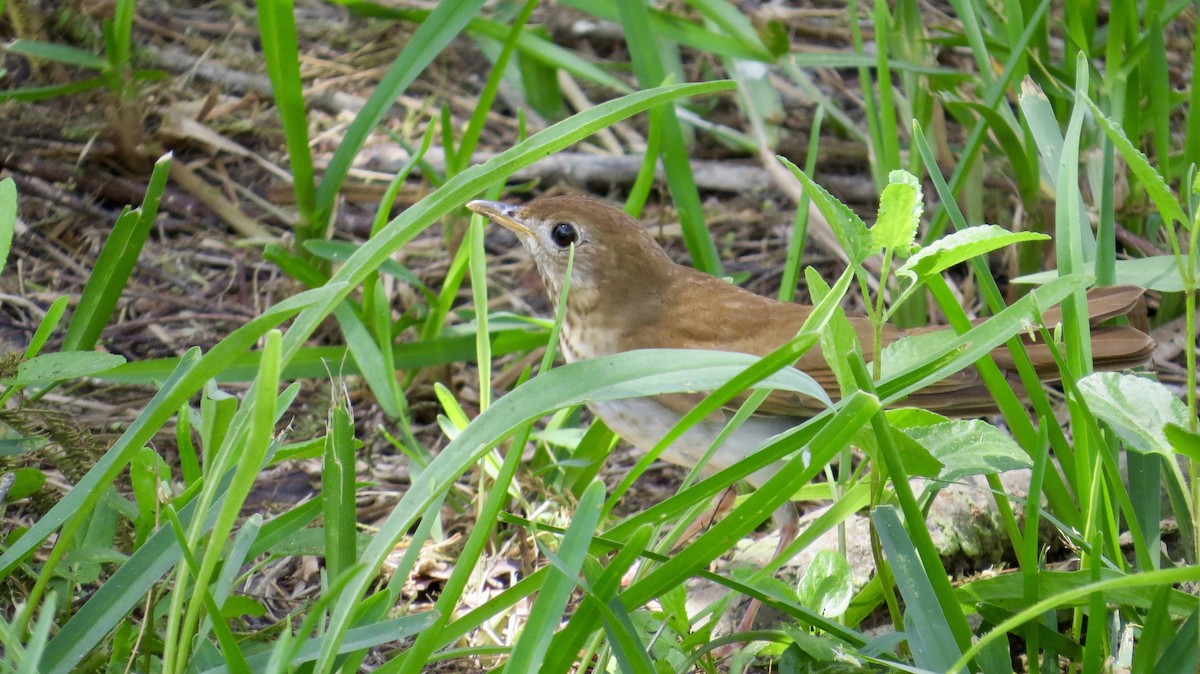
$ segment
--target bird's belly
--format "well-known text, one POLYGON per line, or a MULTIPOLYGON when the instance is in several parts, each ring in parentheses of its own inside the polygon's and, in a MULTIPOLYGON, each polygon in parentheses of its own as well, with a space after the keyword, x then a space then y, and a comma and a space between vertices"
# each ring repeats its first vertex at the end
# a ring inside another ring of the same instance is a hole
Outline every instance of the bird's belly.
MULTIPOLYGON (((675 425, 683 416, 650 398, 634 398, 590 403, 589 407, 613 431, 643 453, 650 451, 675 425)), ((796 421, 780 417, 753 417, 748 419, 726 439, 709 460, 704 473, 710 474, 728 467, 750 455, 774 436, 791 429, 796 421)), ((726 423, 706 420, 694 425, 660 455, 663 459, 686 468, 694 466, 703 456, 724 428, 726 423)), ((776 462, 746 478, 755 487, 761 486, 783 466, 783 462, 776 462)))

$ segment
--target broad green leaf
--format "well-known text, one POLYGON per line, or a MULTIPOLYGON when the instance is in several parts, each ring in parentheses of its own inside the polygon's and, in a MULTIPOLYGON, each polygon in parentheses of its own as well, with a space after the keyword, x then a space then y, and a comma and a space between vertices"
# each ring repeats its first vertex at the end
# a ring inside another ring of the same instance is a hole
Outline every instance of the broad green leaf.
POLYGON ((1189 430, 1175 423, 1167 423, 1164 429, 1164 435, 1176 451, 1194 461, 1200 461, 1200 434, 1189 430))
POLYGON ((904 430, 905 434, 923 446, 944 465, 938 479, 950 481, 973 475, 990 474, 1031 467, 1032 463, 1027 455, 1010 436, 982 420, 951 420, 936 425, 915 427, 904 430))
POLYGON ((940 414, 920 408, 900 408, 896 409, 890 409, 885 412, 889 424, 896 429, 903 430, 912 428, 936 425, 948 421, 948 418, 940 414))
POLYGON ((1165 433, 1165 427, 1169 422, 1187 428, 1188 412, 1185 404, 1161 384, 1141 376, 1111 372, 1098 372, 1084 378, 1078 382, 1079 391, 1094 415, 1108 423, 1134 451, 1153 452, 1171 456, 1172 446, 1165 433))
POLYGON ((45 473, 35 468, 20 468, 13 471, 14 480, 8 492, 0 502, 7 503, 25 498, 40 490, 45 483, 46 479, 45 473))
POLYGON ((260 602, 246 595, 232 595, 225 600, 221 607, 222 617, 228 620, 245 616, 252 617, 263 617, 266 613, 266 609, 260 602))
POLYGON ((820 550, 815 556, 798 583, 796 591, 801 604, 810 608, 827 617, 836 617, 841 615, 847 610, 854 593, 854 587, 851 568, 844 556, 832 550, 820 550))
POLYGON ((871 246, 876 249, 890 249, 903 256, 907 254, 914 241, 923 211, 923 197, 918 178, 904 170, 896 170, 889 173, 889 183, 884 189, 880 197, 879 213, 877 221, 870 231, 871 246))
POLYGON ((1049 239, 1048 235, 1032 232, 1011 232, 995 225, 980 225, 957 231, 946 236, 912 255, 903 266, 896 271, 897 276, 906 276, 914 282, 941 272, 974 257, 1020 242, 1049 239))
POLYGON ((17 375, 5 383, 12 384, 46 384, 58 381, 83 377, 111 369, 126 362, 124 357, 116 354, 88 351, 68 351, 43 354, 22 362, 18 367, 17 375))

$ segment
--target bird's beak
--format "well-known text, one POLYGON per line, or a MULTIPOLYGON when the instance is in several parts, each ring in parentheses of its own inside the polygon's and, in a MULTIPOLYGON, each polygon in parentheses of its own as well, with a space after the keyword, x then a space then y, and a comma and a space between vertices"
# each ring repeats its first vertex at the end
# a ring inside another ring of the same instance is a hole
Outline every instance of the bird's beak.
POLYGON ((518 207, 507 203, 482 200, 473 200, 466 205, 468 209, 485 217, 503 226, 523 238, 530 238, 534 237, 533 231, 517 219, 516 214, 518 207))

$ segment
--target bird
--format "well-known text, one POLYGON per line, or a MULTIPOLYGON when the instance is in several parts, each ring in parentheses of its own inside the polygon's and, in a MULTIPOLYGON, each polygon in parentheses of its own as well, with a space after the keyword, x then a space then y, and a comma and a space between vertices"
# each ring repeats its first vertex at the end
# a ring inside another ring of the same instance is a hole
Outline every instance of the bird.
MULTIPOLYGON (((794 338, 814 307, 767 298, 673 260, 639 221, 604 201, 580 194, 538 198, 524 205, 482 200, 469 201, 466 208, 512 231, 531 255, 552 302, 560 297, 573 247, 574 251, 559 348, 567 363, 634 350, 657 348, 717 350, 764 356, 794 338)), ((650 451, 698 401, 694 395, 677 394, 590 403, 588 408, 614 432, 642 453, 650 451)), ((712 474, 745 458, 772 437, 789 430, 824 408, 818 401, 801 394, 776 391, 713 453, 704 469, 712 474)), ((955 416, 981 416, 995 405, 972 367, 907 397, 905 404, 955 416)), ((1123 369, 1145 363, 1156 346, 1143 331, 1126 325, 1093 329, 1093 358, 1097 369, 1123 369)), ((715 414, 693 426, 660 455, 667 461, 690 469, 700 462, 727 423, 727 416, 715 414)), ((1089 292, 1089 317, 1094 323, 1128 313, 1140 303, 1143 289, 1132 286, 1113 286, 1089 292)), ((795 367, 809 375, 836 401, 839 385, 820 348, 813 348, 796 361, 795 367)), ((1030 357, 1041 378, 1054 379, 1058 370, 1045 344, 1030 344, 1030 357)), ((874 330, 867 316, 847 314, 866 355, 873 353, 874 330)), ((785 548, 784 536, 795 537, 797 517, 793 508, 774 516, 782 534, 778 550, 785 548)), ((881 334, 882 347, 914 332, 948 328, 942 326, 909 331, 887 324, 881 334)), ((748 476, 750 486, 759 487, 782 465, 777 463, 748 476)), ((1015 368, 1006 348, 992 353, 1002 370, 1015 368)), ((751 628, 752 614, 738 626, 741 631, 751 628)), ((1053 326, 1058 314, 1046 312, 1046 323, 1053 326)))

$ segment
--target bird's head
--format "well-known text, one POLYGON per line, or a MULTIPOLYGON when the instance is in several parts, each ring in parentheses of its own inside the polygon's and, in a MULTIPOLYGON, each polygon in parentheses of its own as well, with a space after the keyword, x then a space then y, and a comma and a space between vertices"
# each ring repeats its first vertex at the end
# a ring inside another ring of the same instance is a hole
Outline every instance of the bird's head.
POLYGON ((664 288, 675 265, 656 242, 638 222, 619 209, 596 199, 580 195, 540 198, 523 206, 479 200, 468 203, 467 207, 514 232, 532 256, 553 301, 559 297, 573 246, 574 252, 569 302, 584 310, 591 310, 598 303, 624 303, 664 288))

